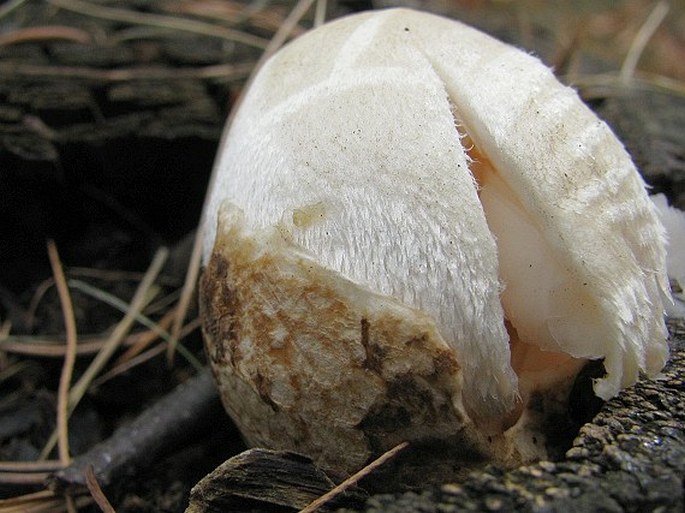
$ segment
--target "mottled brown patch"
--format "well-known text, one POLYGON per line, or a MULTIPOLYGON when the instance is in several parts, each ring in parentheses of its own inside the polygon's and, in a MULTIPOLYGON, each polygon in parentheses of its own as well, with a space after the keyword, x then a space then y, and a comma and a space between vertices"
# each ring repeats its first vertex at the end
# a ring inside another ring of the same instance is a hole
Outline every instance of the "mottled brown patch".
POLYGON ((217 242, 201 281, 201 299, 208 351, 224 404, 250 444, 269 448, 294 450, 310 455, 326 470, 344 474, 355 470, 371 457, 404 440, 441 439, 458 434, 465 423, 459 409, 459 366, 430 317, 387 296, 377 295, 309 259, 275 230, 251 231, 237 215, 230 213, 222 217, 217 242))
POLYGON ((428 338, 427 334, 423 333, 420 336, 414 337, 407 341, 406 345, 410 347, 414 347, 422 351, 426 346, 428 338))
POLYGON ((360 330, 361 332, 360 341, 365 351, 366 357, 363 363, 363 367, 378 375, 382 375, 383 362, 386 352, 381 346, 371 341, 369 336, 370 324, 367 318, 362 318, 360 322, 360 330))
POLYGON ((369 342, 369 323, 367 319, 363 317, 360 322, 361 332, 361 341, 362 345, 366 348, 368 346, 369 342))
POLYGON ((237 358, 237 346, 239 335, 239 328, 237 320, 238 298, 229 275, 230 263, 218 252, 214 252, 201 276, 200 284, 199 303, 204 333, 205 345, 209 358, 215 363, 220 365, 229 363, 234 366, 237 358))
POLYGON ((434 362, 436 373, 436 375, 456 375, 461 368, 457 360, 456 359, 452 350, 445 349, 441 351, 437 352, 434 362))
POLYGON ((439 383, 413 375, 403 375, 388 383, 387 392, 383 399, 371 408, 359 425, 359 429, 365 434, 373 451, 377 453, 387 450, 388 446, 403 440, 415 440, 449 438, 459 433, 462 420, 454 408, 449 395, 439 392, 441 387, 439 383))
POLYGON ((403 376, 389 384, 384 402, 371 410, 359 425, 367 433, 386 433, 393 432, 410 427, 413 422, 424 420, 422 415, 416 415, 420 411, 429 408, 432 401, 431 394, 420 388, 412 377, 403 376))
POLYGON ((259 395, 265 403, 266 403, 272 408, 274 412, 277 412, 279 409, 278 405, 271 399, 271 385, 268 379, 264 377, 264 375, 258 372, 253 376, 253 381, 256 386, 256 389, 259 395))

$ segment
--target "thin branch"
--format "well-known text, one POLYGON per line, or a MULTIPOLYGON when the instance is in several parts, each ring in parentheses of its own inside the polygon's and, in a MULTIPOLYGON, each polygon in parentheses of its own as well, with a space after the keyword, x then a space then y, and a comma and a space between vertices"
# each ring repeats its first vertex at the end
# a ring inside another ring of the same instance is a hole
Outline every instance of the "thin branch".
POLYGON ((77 338, 77 332, 72 302, 62 266, 54 241, 50 240, 47 245, 48 254, 56 286, 62 307, 66 334, 66 351, 58 389, 57 422, 59 457, 61 463, 68 465, 70 461, 68 433, 68 414, 69 391, 76 358, 77 338))
POLYGON ((403 442, 389 450, 370 463, 325 494, 310 503, 310 504, 300 511, 300 513, 312 513, 331 500, 359 482, 363 478, 370 474, 409 445, 409 442, 403 442))
POLYGON ((222 412, 218 395, 210 370, 205 368, 202 373, 188 380, 144 410, 131 422, 120 427, 107 439, 99 443, 83 454, 75 458, 71 465, 54 473, 47 484, 54 490, 70 489, 84 483, 84 470, 87 465, 92 465, 100 483, 106 486, 134 473, 156 461, 158 457, 180 442, 189 440, 200 426, 212 421, 222 412))

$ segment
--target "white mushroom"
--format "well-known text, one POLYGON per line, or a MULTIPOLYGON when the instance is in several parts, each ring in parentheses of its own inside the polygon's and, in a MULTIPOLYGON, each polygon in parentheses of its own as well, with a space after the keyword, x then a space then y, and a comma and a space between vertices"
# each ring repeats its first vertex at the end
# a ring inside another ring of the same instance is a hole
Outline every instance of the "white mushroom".
POLYGON ((205 212, 206 241, 201 299, 207 348, 226 408, 251 444, 305 451, 329 469, 348 473, 375 453, 405 439, 456 437, 457 443, 473 444, 500 461, 520 461, 544 455, 544 447, 532 443, 535 426, 527 401, 533 393, 546 397, 545 408, 564 408, 570 384, 586 360, 603 359, 606 375, 595 382, 595 393, 606 400, 637 381, 640 371, 654 377, 668 359, 662 299, 668 297, 663 230, 634 165, 614 134, 536 58, 457 22, 430 14, 401 9, 358 14, 332 22, 297 39, 268 61, 253 82, 224 139, 205 212))

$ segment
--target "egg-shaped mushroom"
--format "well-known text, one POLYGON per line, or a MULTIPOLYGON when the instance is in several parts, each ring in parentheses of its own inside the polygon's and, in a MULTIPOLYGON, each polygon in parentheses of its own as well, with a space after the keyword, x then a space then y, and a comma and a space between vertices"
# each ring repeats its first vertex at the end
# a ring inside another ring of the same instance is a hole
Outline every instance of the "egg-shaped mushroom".
POLYGON ((662 300, 668 296, 663 229, 632 161, 613 133, 535 57, 453 20, 405 9, 391 9, 344 17, 301 36, 267 61, 254 79, 223 139, 204 214, 205 245, 200 297, 206 346, 225 406, 251 445, 297 450, 315 458, 324 468, 342 473, 353 471, 372 456, 403 440, 450 439, 502 461, 519 462, 546 455, 535 428, 552 409, 565 408, 571 383, 587 360, 602 360, 606 373, 594 383, 595 393, 605 400, 636 381, 641 372, 654 377, 668 357, 662 300))

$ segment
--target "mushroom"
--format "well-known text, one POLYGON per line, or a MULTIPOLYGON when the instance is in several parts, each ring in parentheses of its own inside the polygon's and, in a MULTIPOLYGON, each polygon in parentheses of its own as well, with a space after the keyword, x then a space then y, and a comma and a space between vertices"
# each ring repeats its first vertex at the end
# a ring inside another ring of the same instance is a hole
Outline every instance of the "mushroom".
POLYGON ((264 65, 249 88, 223 140, 204 214, 205 246, 200 298, 207 352, 226 408, 250 445, 304 452, 329 471, 344 475, 400 441, 446 440, 499 462, 515 464, 546 456, 544 419, 566 409, 573 380, 588 361, 601 360, 606 374, 594 381, 595 395, 606 400, 637 381, 640 372, 654 378, 668 359, 662 301, 670 297, 665 267, 664 231, 634 164, 611 130, 536 58, 456 21, 404 8, 355 14, 317 28, 286 46, 264 65))

